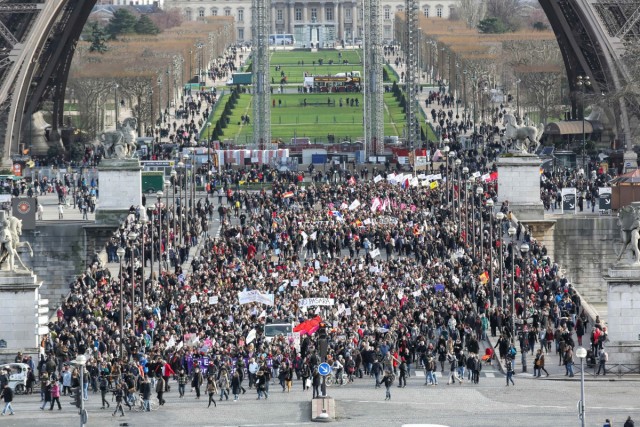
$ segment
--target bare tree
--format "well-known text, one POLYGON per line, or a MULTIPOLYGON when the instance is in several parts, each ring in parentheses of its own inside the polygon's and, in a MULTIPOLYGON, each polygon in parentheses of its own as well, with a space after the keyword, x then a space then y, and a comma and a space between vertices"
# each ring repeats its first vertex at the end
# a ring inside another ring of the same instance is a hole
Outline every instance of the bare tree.
POLYGON ((562 76, 561 70, 551 66, 548 70, 538 70, 531 72, 525 72, 517 74, 521 81, 521 85, 524 89, 524 94, 527 101, 538 109, 541 122, 546 124, 549 117, 558 112, 558 107, 560 103, 560 83, 562 76))
POLYGON ((458 5, 454 8, 452 16, 451 14, 449 19, 461 20, 465 22, 469 28, 476 28, 479 22, 485 14, 485 2, 474 0, 458 0, 458 5))
POLYGON ((486 0, 486 13, 485 17, 496 17, 509 27, 510 30, 514 30, 518 29, 521 23, 521 14, 524 4, 524 0, 486 0))
POLYGON ((151 83, 151 77, 138 76, 136 77, 122 78, 120 81, 123 92, 132 101, 132 112, 138 123, 138 136, 143 136, 143 128, 147 130, 153 128, 153 91, 151 83))
POLYGON ((100 106, 105 104, 107 94, 113 89, 113 82, 100 78, 74 78, 68 80, 68 86, 67 90, 74 90, 74 96, 78 101, 78 127, 89 135, 94 140, 103 129, 102 116, 100 106))

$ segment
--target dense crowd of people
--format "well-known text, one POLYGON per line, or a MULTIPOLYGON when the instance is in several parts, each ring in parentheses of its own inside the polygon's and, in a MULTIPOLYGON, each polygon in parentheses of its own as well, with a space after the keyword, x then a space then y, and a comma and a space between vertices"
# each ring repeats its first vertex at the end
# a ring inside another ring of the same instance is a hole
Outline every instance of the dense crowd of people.
MULTIPOLYGON (((160 405, 174 380, 181 398, 188 385, 199 399, 202 390, 212 399, 239 399, 250 388, 256 388, 258 398, 268 398, 277 380, 282 392, 289 392, 298 380, 302 390, 311 389, 313 398, 320 395, 319 350, 316 332, 265 337, 265 325, 279 321, 296 326, 318 316, 328 324, 329 343, 326 361, 333 365, 337 382, 359 381, 368 375, 387 388, 398 378, 399 387, 418 369, 425 369, 426 385, 438 385, 440 381, 478 383, 483 363, 492 361, 492 349, 487 336, 495 337, 497 353, 514 369, 519 351, 524 369, 529 352, 537 374, 544 369, 544 355, 557 354, 571 376, 575 331, 579 341, 589 332, 596 355, 606 338, 606 328, 598 323, 590 327, 574 290, 540 244, 523 225, 511 223, 507 203, 500 208, 506 216, 501 222, 487 206, 487 200, 498 200, 495 182, 478 181, 464 198, 465 186, 456 185, 455 175, 442 164, 440 177, 432 177, 433 183, 415 186, 384 169, 364 180, 360 174, 304 185, 291 173, 268 170, 272 184, 259 191, 238 191, 231 177, 248 171, 226 171, 212 176, 210 192, 192 211, 178 206, 135 207, 107 247, 109 262, 120 261, 117 248, 124 248, 121 271, 112 271, 96 262, 74 284, 42 344, 43 356, 39 368, 51 378, 60 378, 66 364, 78 354, 88 355, 89 386, 94 392, 116 390, 125 406, 139 392, 147 403, 152 389, 160 405), (239 294, 253 291, 263 297, 262 303, 242 301, 239 294), (307 302, 314 298, 329 300, 319 307, 307 302), (505 231, 515 225, 519 231, 512 239, 505 231), (161 274, 148 261, 161 259, 161 274), (200 249, 193 258, 187 258, 192 245, 200 249), (529 244, 529 253, 520 252, 521 241, 529 244), (514 291, 515 308, 509 300, 514 291)), ((460 154, 464 164, 479 168, 479 158, 460 154)))

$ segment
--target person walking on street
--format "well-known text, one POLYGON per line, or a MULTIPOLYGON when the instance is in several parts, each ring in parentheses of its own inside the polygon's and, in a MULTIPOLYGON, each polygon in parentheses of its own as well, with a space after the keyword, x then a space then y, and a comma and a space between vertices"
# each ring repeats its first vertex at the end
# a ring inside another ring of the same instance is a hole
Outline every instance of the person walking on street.
POLYGON ((164 378, 160 375, 156 384, 156 389, 158 401, 160 406, 164 406, 165 400, 163 399, 163 395, 165 388, 165 382, 164 378))
POLYGON ((0 397, 4 398, 5 406, 1 414, 3 416, 5 415, 7 411, 10 411, 10 415, 14 415, 14 412, 11 403, 12 403, 14 394, 12 389, 10 388, 8 384, 5 384, 3 388, 2 393, 0 393, 0 397))
POLYGON ((101 399, 102 405, 101 409, 109 408, 110 404, 109 403, 106 399, 106 395, 108 388, 108 383, 107 378, 103 372, 100 377, 99 382, 99 388, 101 395, 101 399))
POLYGON ((608 355, 604 348, 601 348, 598 353, 598 364, 599 362, 598 370, 596 375, 600 375, 601 369, 603 375, 606 375, 606 363, 608 360, 608 355))
POLYGON ((196 392, 196 399, 200 399, 200 388, 204 380, 204 379, 199 367, 196 367, 192 380, 191 385, 195 390, 196 392))
POLYGON ((513 365, 511 359, 507 358, 505 367, 506 369, 506 386, 509 386, 509 381, 511 381, 512 385, 515 386, 515 384, 513 380, 513 373, 514 375, 513 365))
POLYGON ((634 422, 631 418, 631 416, 628 416, 628 418, 623 426, 624 427, 634 427, 634 422))
POLYGON ((51 403, 51 382, 48 380, 46 380, 42 382, 42 387, 44 395, 44 400, 40 409, 43 410, 46 405, 51 403))
POLYGON ((51 399, 50 410, 53 410, 54 405, 57 401, 58 409, 60 410, 62 409, 60 401, 60 385, 58 381, 53 379, 51 389, 51 399))
POLYGON ((217 405, 215 401, 215 396, 217 395, 218 391, 217 387, 216 382, 213 376, 209 376, 207 382, 207 387, 206 389, 209 397, 208 408, 210 407, 211 403, 213 403, 215 408, 217 405))
POLYGON ((142 395, 143 405, 143 410, 149 412, 150 410, 150 405, 151 389, 151 385, 148 376, 145 376, 144 380, 140 387, 140 391, 142 395))
POLYGON ((124 411, 122 405, 124 398, 125 393, 124 392, 124 383, 123 386, 118 386, 114 392, 114 394, 116 401, 116 406, 112 416, 115 417, 119 409, 121 413, 120 417, 124 417, 124 411))
POLYGON ((604 424, 603 427, 612 427, 612 426, 609 419, 606 419, 604 424))
POLYGON ((188 382, 188 377, 185 373, 184 369, 179 370, 178 380, 178 384, 179 398, 184 398, 185 390, 186 383, 188 382))
POLYGON ((385 400, 390 400, 391 398, 391 391, 390 391, 395 379, 395 377, 392 371, 386 371, 383 377, 382 382, 385 386, 386 390, 386 395, 385 400))

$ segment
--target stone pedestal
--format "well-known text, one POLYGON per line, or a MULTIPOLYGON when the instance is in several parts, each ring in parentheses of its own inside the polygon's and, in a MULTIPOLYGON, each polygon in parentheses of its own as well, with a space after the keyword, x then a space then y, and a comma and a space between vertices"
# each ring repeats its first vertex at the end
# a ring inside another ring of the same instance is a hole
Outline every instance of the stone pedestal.
POLYGON ((98 168, 99 174, 99 200, 96 212, 96 221, 105 224, 119 224, 128 214, 131 206, 141 206, 142 200, 141 172, 142 168, 138 159, 106 159, 101 162, 98 168))
POLYGON ((624 173, 632 171, 637 169, 638 167, 638 156, 635 152, 631 150, 626 150, 623 155, 624 169, 624 173))
POLYGON ((516 216, 520 220, 538 220, 543 218, 544 212, 544 208, 540 196, 540 169, 541 161, 538 156, 517 153, 519 154, 508 154, 498 159, 498 196, 499 204, 508 200, 510 209, 516 216))
POLYGON ((0 271, 0 361, 13 362, 17 353, 31 354, 36 361, 39 350, 40 336, 48 333, 48 302, 40 299, 39 289, 43 282, 38 280, 36 275, 29 271, 20 272, 0 271))
POLYGON ((605 346, 609 355, 610 362, 615 363, 635 364, 640 363, 640 265, 617 265, 610 268, 604 278, 607 283, 608 291, 607 305, 608 309, 607 320, 607 329, 609 341, 605 346))

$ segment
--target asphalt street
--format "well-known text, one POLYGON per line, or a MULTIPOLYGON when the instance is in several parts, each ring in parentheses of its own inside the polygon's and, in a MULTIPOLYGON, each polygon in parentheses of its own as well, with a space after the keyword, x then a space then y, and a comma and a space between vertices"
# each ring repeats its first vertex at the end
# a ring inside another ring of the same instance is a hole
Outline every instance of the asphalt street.
MULTIPOLYGON (((580 426, 576 404, 580 397, 580 383, 577 377, 570 381, 557 381, 526 379, 520 374, 515 376, 515 386, 506 387, 504 377, 499 374, 493 378, 481 377, 479 386, 468 383, 449 385, 440 377, 438 386, 424 386, 424 376, 410 377, 406 388, 392 388, 392 400, 384 401, 384 388, 374 389, 374 380, 369 378, 357 379, 355 383, 339 387, 328 387, 328 394, 336 399, 337 419, 333 424, 343 426, 398 426, 411 423, 428 423, 452 426, 580 426)), ((90 392, 86 405, 89 415, 88 426, 287 426, 310 425, 310 391, 302 392, 301 381, 295 381, 292 393, 282 393, 279 385, 271 385, 269 400, 257 400, 255 390, 248 390, 237 403, 232 400, 219 402, 217 407, 207 408, 207 399, 197 400, 188 387, 185 399, 178 399, 177 384, 172 381, 171 392, 165 394, 166 405, 153 412, 145 413, 129 411, 125 406, 125 416, 112 416, 113 406, 106 410, 100 410, 100 396, 90 392)), ((615 426, 621 426, 628 415, 640 419, 640 406, 636 392, 638 383, 634 381, 589 381, 585 385, 587 426, 601 426, 606 418, 610 418, 615 426)), ((80 424, 78 413, 71 405, 69 397, 61 397, 63 410, 41 411, 39 395, 16 396, 14 404, 15 416, 0 417, 0 426, 71 426, 80 424)))

